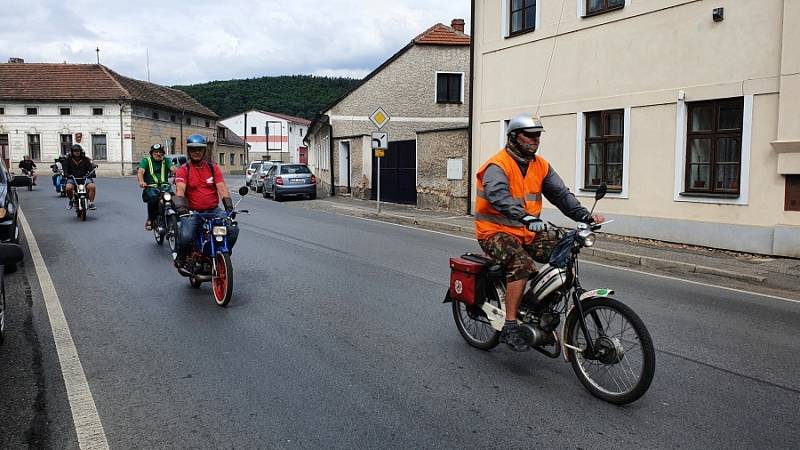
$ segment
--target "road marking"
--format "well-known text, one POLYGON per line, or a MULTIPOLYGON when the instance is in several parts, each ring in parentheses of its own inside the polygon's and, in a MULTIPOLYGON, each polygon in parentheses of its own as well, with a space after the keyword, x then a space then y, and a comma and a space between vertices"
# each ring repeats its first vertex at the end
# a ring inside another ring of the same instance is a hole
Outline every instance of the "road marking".
POLYGON ((34 264, 46 307, 72 414, 80 449, 109 449, 109 447, 97 409, 65 317, 55 288, 33 233, 21 209, 18 209, 18 217, 26 236, 30 254, 34 264))
MULTIPOLYGON (((793 303, 800 304, 800 300, 783 297, 740 289, 722 286, 696 281, 683 279, 670 276, 651 273, 628 268, 609 265, 590 261, 582 260, 581 264, 588 264, 617 270, 646 275, 665 279, 714 288, 740 293, 748 294, 793 303)), ((406 225, 388 222, 346 214, 336 214, 343 215, 362 220, 390 225, 405 228, 443 235, 455 238, 476 242, 475 237, 466 237, 443 232, 406 225)))

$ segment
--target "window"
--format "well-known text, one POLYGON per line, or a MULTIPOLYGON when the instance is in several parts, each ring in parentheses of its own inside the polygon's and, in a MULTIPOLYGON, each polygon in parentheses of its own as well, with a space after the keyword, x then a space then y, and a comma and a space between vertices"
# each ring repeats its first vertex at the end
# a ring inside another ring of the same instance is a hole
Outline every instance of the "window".
POLYGON ((170 121, 172 122, 176 122, 176 117, 173 113, 173 115, 170 115, 170 121))
POLYGON ((205 121, 205 127, 208 127, 206 128, 210 127, 210 121, 205 121))
POLYGON ((605 12, 623 8, 625 5, 625 0, 586 0, 586 6, 585 15, 588 16, 603 13, 605 12))
POLYGON ((285 174, 307 174, 311 172, 308 167, 304 165, 284 165, 280 167, 280 174, 284 175, 285 174))
POLYGON ((73 142, 71 134, 60 134, 60 145, 61 155, 69 155, 71 147, 73 142))
POLYGON ((251 135, 256 135, 257 133, 257 128, 255 127, 251 127, 251 135))
POLYGON ((153 111, 152 114, 152 119, 157 120, 159 120, 159 112, 155 111, 153 111))
POLYGON ((71 108, 67 107, 62 107, 58 110, 60 110, 60 115, 65 116, 67 116, 71 114, 71 108))
POLYGON ((685 193, 695 193, 739 195, 740 189, 742 146, 743 112, 744 107, 742 98, 689 103, 688 108, 687 141, 686 146, 685 193))
POLYGON ((191 125, 191 118, 186 117, 188 118, 185 119, 185 121, 187 125, 191 125))
POLYGON ((103 108, 92 108, 92 114, 95 116, 100 116, 104 114, 103 108))
POLYGON ((437 73, 436 88, 436 99, 437 103, 460 103, 463 101, 462 94, 462 86, 463 74, 459 73, 437 73))
POLYGON ((237 156, 233 153, 230 153, 230 164, 231 166, 235 165, 235 160, 236 162, 235 156, 237 156))
POLYGON ((526 32, 535 30, 536 20, 536 0, 510 0, 510 6, 509 25, 510 35, 520 34, 526 32))
POLYGON ((37 115, 38 113, 38 108, 34 107, 27 107, 26 110, 26 114, 29 115, 37 115))
POLYGON ((786 175, 786 186, 785 207, 785 211, 800 211, 800 175, 786 175))
POLYGON ((610 190, 622 190, 623 165, 624 111, 625 110, 610 110, 585 113, 586 126, 585 143, 585 149, 584 188, 591 189, 598 187, 605 182, 610 190))
POLYGON ((0 107, 0 115, 4 115, 5 113, 4 107, 0 107))
POLYGON ((106 135, 96 135, 92 134, 92 158, 96 160, 107 160, 107 150, 106 135))
POLYGON ((28 154, 32 160, 41 160, 41 155, 40 134, 28 134, 28 154))
POLYGON ((170 154, 175 154, 176 152, 176 137, 170 137, 170 154))
POLYGON ((221 152, 219 154, 218 163, 221 165, 225 165, 225 153, 221 152))

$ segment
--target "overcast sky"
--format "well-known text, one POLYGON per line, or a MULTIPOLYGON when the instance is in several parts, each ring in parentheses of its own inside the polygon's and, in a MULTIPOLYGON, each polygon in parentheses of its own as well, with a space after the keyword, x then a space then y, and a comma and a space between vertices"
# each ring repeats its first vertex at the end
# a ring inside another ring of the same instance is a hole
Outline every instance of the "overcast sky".
POLYGON ((363 77, 405 45, 415 36, 438 22, 449 25, 453 18, 465 18, 468 33, 470 0, 127 0, 0 0, 4 20, 0 30, 0 62, 6 62, 9 57, 21 57, 27 62, 95 63, 96 59, 95 47, 100 47, 100 62, 121 73, 142 80, 147 80, 147 54, 149 50, 150 80, 163 85, 186 84, 270 75, 299 74, 363 77))

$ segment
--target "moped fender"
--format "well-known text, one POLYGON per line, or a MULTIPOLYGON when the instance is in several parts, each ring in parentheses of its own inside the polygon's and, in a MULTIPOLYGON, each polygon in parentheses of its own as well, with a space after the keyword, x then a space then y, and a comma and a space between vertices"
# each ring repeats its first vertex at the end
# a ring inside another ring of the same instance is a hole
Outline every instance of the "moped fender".
POLYGON ((175 210, 171 209, 169 209, 165 210, 165 216, 170 216, 177 215, 177 212, 175 210))
POLYGON ((450 295, 450 289, 448 289, 445 296, 444 301, 441 303, 450 303, 453 301, 450 295))
POLYGON ((485 313, 487 318, 494 329, 501 332, 505 323, 506 315, 504 309, 498 308, 494 306, 487 302, 485 302, 480 305, 481 310, 485 313))
MULTIPOLYGON (((561 328, 561 334, 562 352, 566 362, 570 362, 570 357, 571 351, 566 346, 566 335, 567 329, 566 325, 569 321, 570 317, 574 310, 574 305, 570 303, 570 305, 565 315, 564 325, 561 328)), ((609 297, 615 293, 613 289, 601 288, 584 292, 578 299, 582 302, 596 298, 604 298, 609 297)))
POLYGON ((585 292, 578 298, 582 301, 589 299, 600 297, 608 297, 614 294, 615 292, 614 290, 606 288, 600 288, 589 291, 585 292))

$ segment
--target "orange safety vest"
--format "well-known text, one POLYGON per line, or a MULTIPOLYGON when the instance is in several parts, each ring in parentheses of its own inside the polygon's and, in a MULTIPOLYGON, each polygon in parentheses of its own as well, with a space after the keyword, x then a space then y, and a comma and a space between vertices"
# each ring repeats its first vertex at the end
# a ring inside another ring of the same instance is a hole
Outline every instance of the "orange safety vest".
POLYGON ((530 215, 539 217, 542 209, 542 183, 549 170, 549 163, 539 155, 529 164, 528 169, 524 178, 516 160, 503 148, 486 162, 478 171, 476 188, 477 192, 475 215, 476 234, 478 240, 485 240, 496 234, 501 232, 514 236, 525 244, 530 244, 533 240, 535 233, 531 232, 521 223, 507 217, 495 209, 486 197, 483 187, 483 177, 488 166, 493 164, 501 168, 509 180, 509 191, 512 197, 518 201, 530 215))

